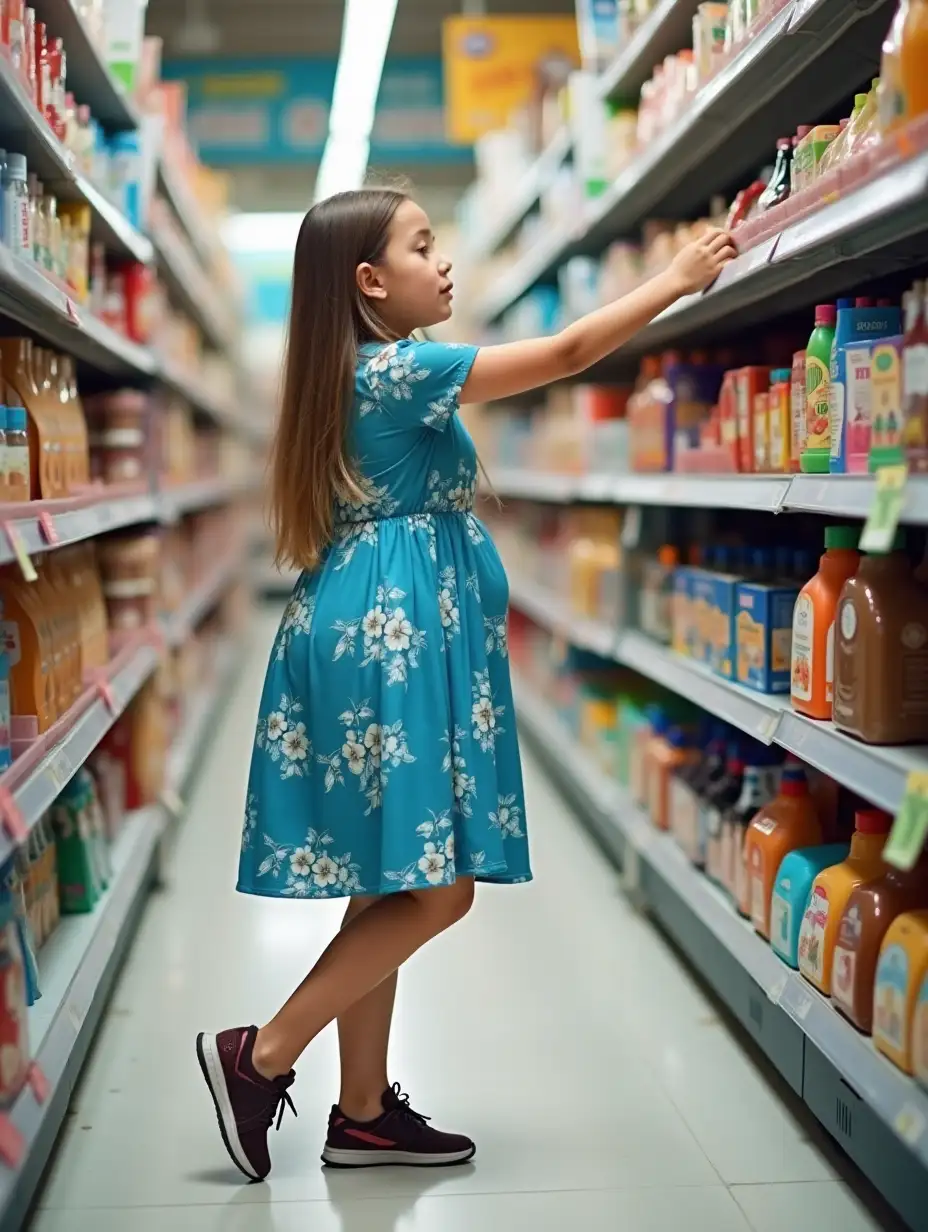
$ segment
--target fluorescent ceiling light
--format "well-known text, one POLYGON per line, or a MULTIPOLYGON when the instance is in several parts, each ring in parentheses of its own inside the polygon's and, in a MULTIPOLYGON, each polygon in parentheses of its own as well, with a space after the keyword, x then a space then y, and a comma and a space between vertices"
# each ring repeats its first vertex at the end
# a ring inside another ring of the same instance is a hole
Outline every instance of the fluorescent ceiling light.
POLYGON ((225 219, 222 226, 222 241, 231 252, 238 254, 290 252, 294 249, 304 214, 299 212, 260 212, 234 214, 225 219))
POLYGON ((329 120, 329 132, 316 186, 315 199, 319 201, 335 192, 359 188, 363 182, 381 77, 396 11, 397 0, 346 0, 340 50, 329 120))

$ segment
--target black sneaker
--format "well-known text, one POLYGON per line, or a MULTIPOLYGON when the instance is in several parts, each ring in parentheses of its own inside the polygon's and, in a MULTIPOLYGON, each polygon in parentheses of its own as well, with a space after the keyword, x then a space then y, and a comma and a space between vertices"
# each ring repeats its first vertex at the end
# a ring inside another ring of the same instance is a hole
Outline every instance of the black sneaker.
POLYGON ((434 1167, 461 1164, 474 1157, 476 1145, 466 1136, 440 1132, 428 1124, 429 1119, 413 1110, 398 1083, 384 1093, 382 1101, 385 1112, 370 1122, 356 1122, 346 1117, 337 1106, 332 1108, 327 1139, 322 1156, 323 1162, 329 1166, 344 1168, 397 1165, 421 1167, 434 1167))
POLYGON ((197 1036, 197 1054, 202 1072, 212 1095, 223 1141, 231 1159, 246 1176, 253 1180, 265 1180, 271 1169, 267 1136, 276 1115, 278 1130, 286 1105, 297 1115, 288 1091, 295 1077, 293 1072, 270 1081, 257 1072, 252 1061, 252 1053, 258 1027, 232 1029, 213 1035, 202 1033, 197 1036))

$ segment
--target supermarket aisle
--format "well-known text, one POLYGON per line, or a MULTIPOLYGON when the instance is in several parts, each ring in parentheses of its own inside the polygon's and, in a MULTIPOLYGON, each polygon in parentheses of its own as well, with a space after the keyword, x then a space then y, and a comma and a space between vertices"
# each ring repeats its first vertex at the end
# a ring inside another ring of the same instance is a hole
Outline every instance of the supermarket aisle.
POLYGON ((576 825, 533 762, 528 767, 537 882, 523 889, 484 888, 471 918, 413 962, 402 980, 393 1068, 419 1108, 476 1136, 479 1154, 475 1166, 425 1173, 378 1170, 363 1175, 327 1174, 317 1162, 334 1085, 335 1039, 329 1032, 303 1060, 294 1093, 300 1120, 287 1119, 272 1144, 276 1168, 268 1185, 245 1186, 224 1155, 194 1057, 194 1032, 270 1015, 336 926, 340 907, 244 899, 233 892, 243 768, 253 728, 254 702, 277 615, 266 613, 258 624, 237 692, 221 721, 168 870, 168 889, 152 900, 78 1096, 34 1226, 42 1232, 268 1232, 469 1232, 477 1226, 551 1232, 573 1222, 592 1231, 665 1232, 685 1223, 692 1232, 773 1232, 837 1226, 845 1232, 891 1226, 884 1215, 869 1212, 843 1181, 816 1133, 788 1107, 780 1084, 765 1076, 672 951, 621 897, 614 873, 576 825))

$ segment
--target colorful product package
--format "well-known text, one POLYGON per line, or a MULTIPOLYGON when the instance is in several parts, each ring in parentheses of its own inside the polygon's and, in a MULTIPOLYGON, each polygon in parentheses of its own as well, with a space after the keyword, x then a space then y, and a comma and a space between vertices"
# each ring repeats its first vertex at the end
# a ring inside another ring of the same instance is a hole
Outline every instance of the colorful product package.
POLYGON ((791 647, 793 611, 799 588, 746 582, 737 586, 736 675, 738 682, 763 693, 789 693, 791 681, 791 647))
POLYGON ((736 646, 737 594, 740 580, 735 574, 707 571, 704 649, 703 660, 718 674, 728 679, 734 677, 736 646))

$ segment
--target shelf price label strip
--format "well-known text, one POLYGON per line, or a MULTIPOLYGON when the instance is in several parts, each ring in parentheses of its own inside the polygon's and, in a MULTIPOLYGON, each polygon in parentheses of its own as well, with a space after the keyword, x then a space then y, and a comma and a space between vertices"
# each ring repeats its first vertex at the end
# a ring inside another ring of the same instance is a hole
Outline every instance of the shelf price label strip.
POLYGON ((914 771, 908 775, 902 803, 893 823, 883 854, 884 860, 902 870, 907 871, 913 868, 923 849, 928 830, 928 772, 914 771))
POLYGON ((906 496, 907 469, 904 464, 882 467, 876 474, 876 488, 868 517, 859 544, 861 550, 865 552, 888 553, 892 548, 906 496))

